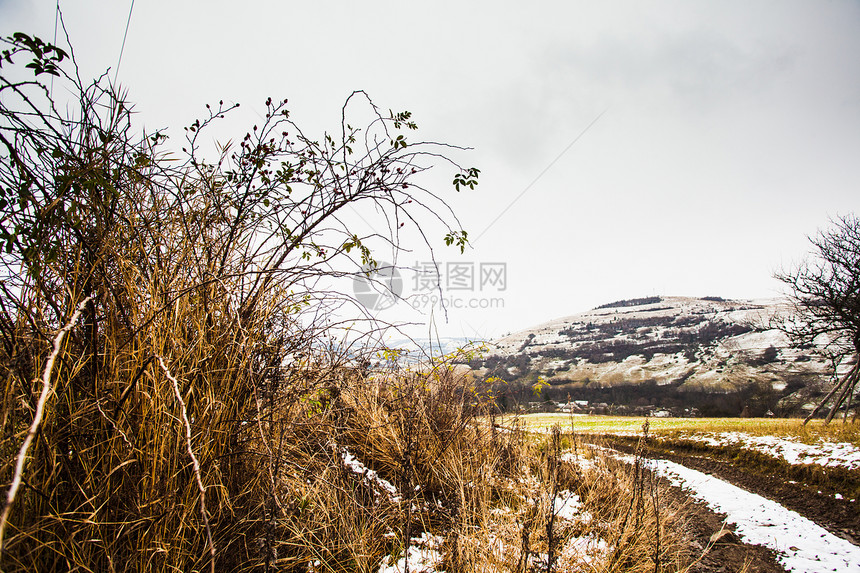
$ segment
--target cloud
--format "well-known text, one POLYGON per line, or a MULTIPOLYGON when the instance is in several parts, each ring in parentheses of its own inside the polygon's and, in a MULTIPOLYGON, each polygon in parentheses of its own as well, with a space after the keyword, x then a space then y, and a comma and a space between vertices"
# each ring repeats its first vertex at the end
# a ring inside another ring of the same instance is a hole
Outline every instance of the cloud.
POLYGON ((569 85, 586 85, 595 96, 618 103, 663 107, 671 106, 700 113, 727 106, 752 94, 770 90, 782 76, 790 72, 796 63, 797 53, 788 47, 771 47, 705 30, 681 30, 635 38, 625 37, 613 34, 604 36, 589 44, 575 42, 565 45, 555 45, 550 50, 550 58, 542 76, 557 83, 556 89, 569 85))

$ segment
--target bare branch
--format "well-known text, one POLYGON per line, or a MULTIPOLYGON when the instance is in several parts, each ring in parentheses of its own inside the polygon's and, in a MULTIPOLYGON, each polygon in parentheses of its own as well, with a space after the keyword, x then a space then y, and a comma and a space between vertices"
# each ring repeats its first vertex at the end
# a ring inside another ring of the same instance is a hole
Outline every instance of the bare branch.
POLYGON ((192 461, 197 485, 200 492, 200 513, 205 525, 206 534, 210 552, 210 572, 215 573, 215 564, 216 552, 214 543, 212 537, 205 501, 205 488, 202 481, 199 462, 193 451, 192 444, 191 426, 188 418, 186 405, 182 397, 177 379, 171 374, 164 362, 163 357, 159 356, 157 358, 159 365, 167 378, 172 383, 175 395, 180 407, 186 433, 186 441, 187 451, 192 461))
POLYGON ((836 399, 826 419, 828 424, 841 406, 847 402, 849 406, 857 383, 857 359, 860 354, 860 219, 854 215, 846 215, 834 219, 832 229, 821 232, 809 240, 815 248, 814 258, 789 271, 779 272, 775 276, 790 288, 789 297, 795 312, 774 322, 773 326, 786 333, 796 346, 814 346, 832 362, 834 374, 839 366, 853 359, 855 363, 849 372, 841 378, 805 420, 807 423, 836 394, 836 399))
POLYGON ((0 520, 0 554, 2 556, 4 535, 10 513, 22 480, 28 450, 39 429, 47 400, 52 391, 51 376, 54 364, 61 350, 64 337, 78 319, 86 306, 93 297, 91 296, 86 298, 78 304, 75 311, 67 323, 57 333, 53 341, 53 347, 43 370, 42 379, 42 387, 32 422, 17 455, 15 470, 12 482, 7 493, 6 499, 0 520))

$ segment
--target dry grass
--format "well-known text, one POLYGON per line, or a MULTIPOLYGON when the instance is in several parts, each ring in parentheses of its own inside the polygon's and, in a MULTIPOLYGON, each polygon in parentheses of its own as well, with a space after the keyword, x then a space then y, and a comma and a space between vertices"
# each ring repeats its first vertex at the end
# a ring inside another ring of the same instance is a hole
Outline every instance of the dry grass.
MULTIPOLYGON (((535 440, 521 430, 503 431, 481 418, 486 412, 481 396, 442 365, 428 375, 397 374, 352 386, 340 394, 344 430, 337 442, 396 485, 403 498, 398 504, 379 494, 374 501, 376 529, 363 535, 342 529, 343 537, 326 539, 326 547, 343 547, 341 554, 369 558, 353 569, 343 567, 344 559, 333 555, 321 560, 324 570, 371 570, 384 555, 402 556, 406 540, 427 531, 444 537, 444 569, 450 571, 545 571, 552 553, 552 571, 681 571, 690 562, 682 508, 667 504, 657 485, 641 465, 630 467, 602 457, 566 435, 535 440), (560 519, 555 499, 571 494, 578 496, 583 505, 572 519, 560 519)), ((317 519, 336 508, 354 506, 315 502, 317 519)), ((322 496, 327 487, 315 489, 322 496)))
MULTIPOLYGON (((315 362, 287 373, 290 381, 268 395, 248 396, 243 414, 224 412, 230 402, 214 393, 200 397, 191 387, 184 393, 210 515, 218 571, 377 571, 384 556, 400 557, 412 539, 427 531, 444 537, 443 559, 447 571, 544 571, 551 543, 557 557, 553 571, 681 571, 688 562, 680 508, 667 506, 646 473, 596 456, 577 444, 581 460, 558 455, 577 443, 564 435, 553 449, 551 441, 530 439, 522 430, 504 431, 486 422, 490 400, 443 362, 422 374, 393 368, 370 373, 315 362), (574 520, 551 519, 553 493, 575 492, 582 500, 582 509, 574 520), (395 495, 343 463, 347 451, 396 488, 395 495)), ((70 437, 71 450, 85 472, 60 474, 76 478, 75 484, 52 483, 64 496, 39 496, 31 487, 13 513, 13 532, 5 552, 4 570, 200 570, 210 565, 199 493, 170 381, 151 366, 139 380, 141 396, 123 408, 130 416, 108 417, 117 404, 102 404, 100 432, 70 437), (135 430, 127 420, 139 420, 135 430), (87 450, 79 444, 92 439, 87 450)), ((28 474, 30 484, 52 480, 48 467, 36 466, 28 474)))
MULTIPOLYGON (((306 138, 280 102, 266 101, 267 116, 208 164, 200 155, 201 131, 229 111, 221 103, 187 129, 185 160, 161 154, 158 134, 133 141, 130 108, 102 79, 84 87, 74 74, 55 78, 81 101, 74 119, 56 115, 48 87, 37 80, 17 86, 23 101, 0 99, 4 120, 13 124, 15 163, 0 161, 0 182, 23 197, 4 211, 4 228, 15 228, 0 264, 0 481, 8 485, 0 568, 6 572, 224 571, 373 572, 385 557, 396 560, 422 532, 441 536, 443 565, 448 572, 567 570, 680 571, 686 561, 682 523, 644 472, 597 460, 587 467, 563 460, 563 435, 540 441, 492 423, 492 397, 455 372, 447 357, 410 371, 391 361, 372 365, 366 358, 377 348, 337 334, 333 309, 345 299, 315 285, 347 273, 335 267, 349 252, 366 263, 373 257, 366 241, 397 249, 400 225, 427 210, 451 244, 462 246, 465 234, 442 200, 411 181, 431 158, 444 161, 440 148, 393 138, 397 129, 414 129, 408 113, 376 117, 361 135, 344 122, 341 140, 306 138), (388 236, 377 225, 361 238, 337 214, 359 203, 389 223, 388 236), (555 498, 568 491, 581 497, 581 516, 566 520, 554 514, 555 498), (607 544, 589 559, 572 551, 577 539, 607 544)), ((477 173, 452 163, 461 185, 473 186, 477 173)))

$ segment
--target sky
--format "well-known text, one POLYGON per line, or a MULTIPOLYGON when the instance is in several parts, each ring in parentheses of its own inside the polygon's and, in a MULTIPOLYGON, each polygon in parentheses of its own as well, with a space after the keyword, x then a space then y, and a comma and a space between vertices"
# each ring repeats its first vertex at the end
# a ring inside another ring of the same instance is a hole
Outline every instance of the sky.
MULTIPOLYGON (((267 97, 288 98, 293 120, 312 131, 336 128, 344 100, 353 90, 365 90, 380 108, 412 111, 422 138, 473 148, 457 159, 482 169, 479 187, 455 193, 449 187, 451 173, 443 166, 433 181, 474 240, 465 254, 434 244, 444 280, 461 289, 444 289, 448 314, 426 307, 434 293, 422 291, 412 269, 402 268, 405 302, 377 313, 384 320, 415 322, 441 336, 489 339, 616 300, 656 295, 761 298, 778 296, 784 290, 772 274, 799 262, 810 249, 807 237, 829 227, 831 218, 857 211, 860 177, 860 1, 537 1, 335 2, 136 0, 130 14, 131 1, 59 0, 83 77, 110 70, 135 104, 141 126, 175 133, 201 114, 205 103, 241 101, 244 125, 257 121, 267 97), (465 283, 471 267, 474 288, 465 283)), ((55 17, 53 1, 0 0, 0 34, 24 31, 52 40, 55 17)), ((418 268, 430 258, 418 241, 400 263, 418 268)))

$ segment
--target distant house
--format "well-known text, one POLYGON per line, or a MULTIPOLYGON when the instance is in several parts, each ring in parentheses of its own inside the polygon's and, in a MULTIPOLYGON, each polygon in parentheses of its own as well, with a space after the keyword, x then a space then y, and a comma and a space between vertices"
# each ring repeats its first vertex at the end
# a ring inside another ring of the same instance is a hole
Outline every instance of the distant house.
POLYGON ((559 403, 558 406, 559 411, 566 413, 579 413, 584 411, 588 407, 589 403, 587 400, 576 400, 566 403, 559 403))

